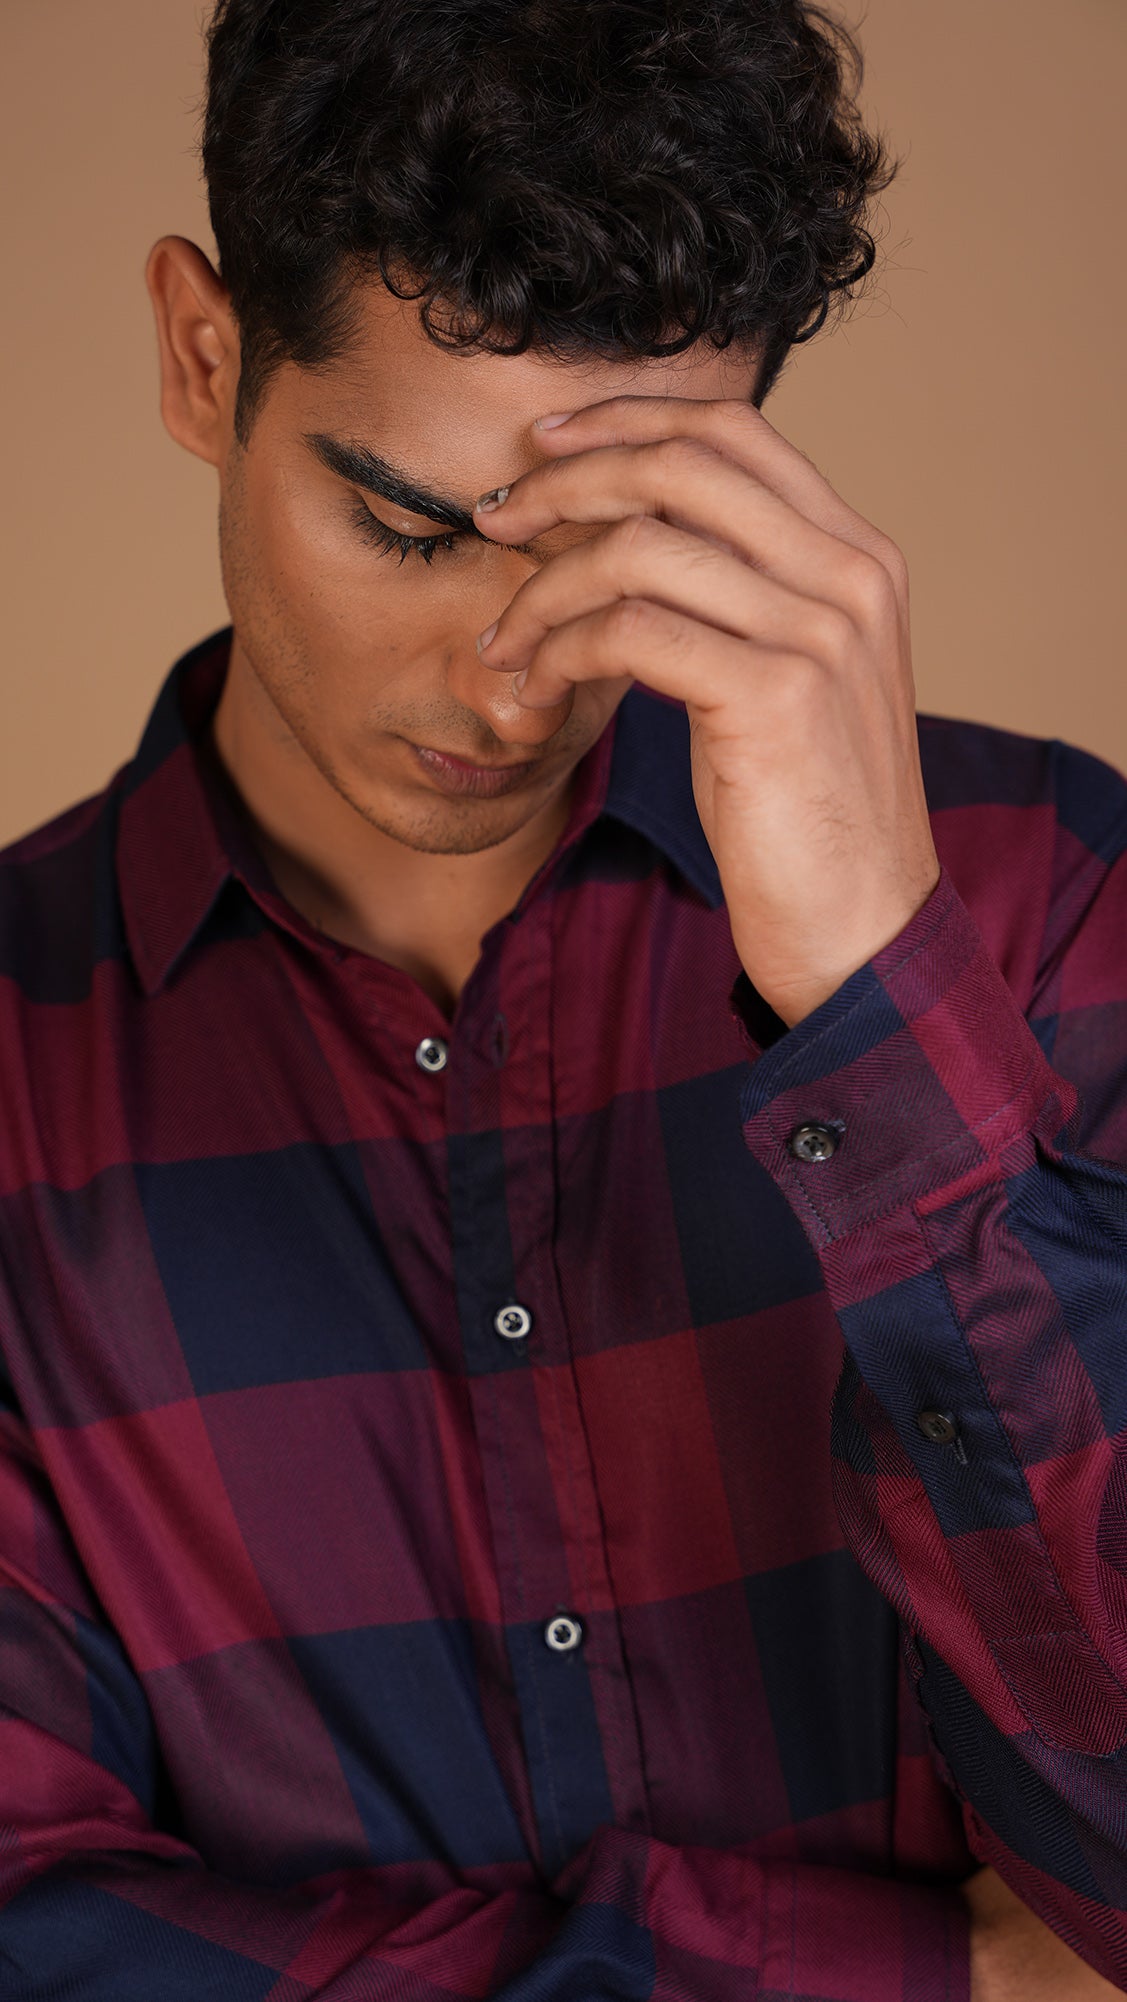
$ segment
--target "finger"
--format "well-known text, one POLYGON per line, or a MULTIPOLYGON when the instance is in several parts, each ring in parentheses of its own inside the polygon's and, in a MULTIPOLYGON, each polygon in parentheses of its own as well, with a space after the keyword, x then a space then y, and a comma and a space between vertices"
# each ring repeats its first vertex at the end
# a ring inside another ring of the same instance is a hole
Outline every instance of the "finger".
POLYGON ((811 522, 895 569, 904 561, 897 544, 852 507, 839 494, 811 459, 774 427, 751 402, 739 399, 712 400, 624 395, 586 406, 562 425, 543 433, 533 424, 530 435, 553 460, 598 445, 628 445, 659 437, 696 437, 755 476, 811 522))
POLYGON ((790 590, 747 566, 743 561, 651 515, 637 514, 625 517, 602 533, 557 555, 521 584, 498 621, 493 639, 478 651, 487 666, 511 673, 524 666, 550 632, 576 618, 628 598, 643 598, 735 637, 802 652, 822 653, 843 637, 840 611, 790 590))
POLYGON ((734 683, 741 677, 744 689, 754 668, 755 647, 643 598, 624 598, 555 627, 539 645, 529 666, 527 682, 516 698, 526 707, 549 708, 565 700, 577 683, 631 676, 655 691, 690 704, 703 714, 731 702, 734 683))
POLYGON ((562 522, 611 522, 635 513, 647 513, 693 534, 706 535, 791 590, 862 612, 873 581, 864 572, 878 568, 873 559, 815 524, 761 482, 693 436, 685 435, 627 446, 604 446, 548 463, 513 481, 503 505, 474 519, 484 534, 526 543, 562 522))
POLYGON ((866 534, 883 539, 880 532, 842 498, 811 459, 781 433, 751 402, 741 399, 698 399, 623 395, 584 407, 564 424, 544 433, 534 426, 533 435, 546 452, 559 456, 588 449, 592 444, 632 444, 659 437, 694 436, 759 478, 814 523, 866 548, 866 534))

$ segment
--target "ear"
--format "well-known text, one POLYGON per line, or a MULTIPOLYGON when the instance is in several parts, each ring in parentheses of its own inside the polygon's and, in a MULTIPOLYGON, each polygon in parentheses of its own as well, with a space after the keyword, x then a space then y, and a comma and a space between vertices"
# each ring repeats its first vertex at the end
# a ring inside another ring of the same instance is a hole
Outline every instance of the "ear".
POLYGON ((162 381, 161 414, 168 432, 182 446, 217 467, 222 464, 229 448, 240 363, 238 334, 227 291, 204 252, 182 236, 164 236, 152 247, 146 264, 145 281, 152 300, 159 343, 162 381))

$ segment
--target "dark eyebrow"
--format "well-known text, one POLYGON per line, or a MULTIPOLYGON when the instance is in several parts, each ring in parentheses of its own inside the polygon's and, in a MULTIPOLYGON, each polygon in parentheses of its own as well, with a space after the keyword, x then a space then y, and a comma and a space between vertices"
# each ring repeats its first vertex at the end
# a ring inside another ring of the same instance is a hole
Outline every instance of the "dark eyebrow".
MULTIPOLYGON (((449 494, 437 494, 428 486, 419 486, 402 469, 373 451, 371 444, 358 444, 349 438, 331 438, 325 430, 302 430, 302 437, 312 452, 330 471, 399 508, 411 515, 421 515, 463 535, 471 535, 479 543, 490 543, 490 537, 479 532, 470 509, 466 509, 449 494)), ((531 557, 544 564, 544 552, 533 543, 506 543, 503 549, 511 549, 520 557, 531 557)))
POLYGON ((329 470, 353 484, 378 495, 406 511, 424 516, 450 529, 478 534, 472 513, 451 496, 438 493, 412 481, 407 474, 367 446, 315 432, 303 434, 304 441, 329 470))
MULTIPOLYGON (((472 513, 451 496, 440 494, 414 482, 400 469, 365 445, 333 438, 326 433, 302 433, 304 441, 327 468, 347 481, 379 496, 408 512, 424 516, 448 529, 469 534, 486 544, 492 541, 477 530, 472 513)), ((506 548, 542 558, 535 545, 516 545, 509 543, 506 548)))

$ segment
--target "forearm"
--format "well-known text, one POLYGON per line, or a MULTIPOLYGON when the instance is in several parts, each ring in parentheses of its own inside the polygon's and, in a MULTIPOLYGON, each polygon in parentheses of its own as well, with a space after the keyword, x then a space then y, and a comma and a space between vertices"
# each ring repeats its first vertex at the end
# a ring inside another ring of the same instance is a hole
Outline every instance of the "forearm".
POLYGON ((138 1829, 136 1849, 71 1851, 38 1870, 0 1908, 0 1986, 7 2002, 45 2002, 64 1991, 78 2002, 113 2002, 124 1993, 164 1994, 185 1980, 200 2002, 291 1980, 308 1997, 363 1999, 393 1993, 534 2002, 669 2002, 684 1996, 800 1995, 812 2002, 899 2002, 906 1995, 942 1995, 950 2002, 968 2002, 968 1915, 958 1887, 922 1885, 824 1866, 758 1860, 746 1852, 677 1848, 609 1827, 599 1831, 553 1891, 531 1887, 490 1895, 435 1875, 429 1902, 417 1882, 413 1899, 399 1872, 376 1869, 339 1870, 314 1882, 283 1888, 224 1878, 170 1839, 138 1829))
POLYGON ((739 1103, 746 1143, 788 1198, 819 1260, 847 1348, 832 1414, 832 1490, 846 1540, 864 1572, 901 1616, 907 1665, 949 1784, 964 1808, 970 1845, 1072 1951, 1127 1993, 1127 1905, 1122 1861, 1127 1755, 1127 1659, 1118 1568, 1127 1425, 1121 1358, 1127 1315, 1127 1011, 1121 953, 1106 957, 1127 923, 1127 787, 1117 778, 1099 842, 1120 859, 1100 877, 1095 861, 1053 921, 1038 970, 1014 991, 949 877, 895 943, 833 1001, 773 1042, 750 1068, 739 1103), (1045 1055, 1043 1021, 1056 1008, 1070 1027, 1051 1041, 1090 1087, 1087 1095, 1045 1055), (1099 1006, 1064 1006, 1102 966, 1099 1006), (1090 898, 1091 943, 1077 944, 1080 896, 1090 898), (808 1160, 797 1137, 812 1131, 825 1137, 808 1160))
POLYGON ((962 1885, 970 1922, 970 2002, 1103 2002, 1124 1992, 1095 1971, 1016 1897, 993 1868, 986 1866, 962 1885))

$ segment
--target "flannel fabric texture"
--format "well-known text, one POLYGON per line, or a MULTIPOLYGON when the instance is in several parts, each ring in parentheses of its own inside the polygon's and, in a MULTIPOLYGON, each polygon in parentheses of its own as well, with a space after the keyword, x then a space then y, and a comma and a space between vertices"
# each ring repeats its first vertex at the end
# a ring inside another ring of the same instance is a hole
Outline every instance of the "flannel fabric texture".
POLYGON ((1070 745, 923 715, 918 736, 942 879, 906 929, 793 1030, 766 1008, 737 961, 718 875, 693 803, 686 710, 636 683, 577 770, 568 827, 513 909, 490 929, 452 1022, 408 973, 320 934, 278 894, 208 735, 232 640, 226 627, 174 664, 134 757, 105 788, 0 855, 0 1996, 7 2002, 396 2002, 769 2002, 967 2002, 969 1950, 960 1882, 983 1861, 1105 1977, 1127 1989, 1127 780, 1070 745))

